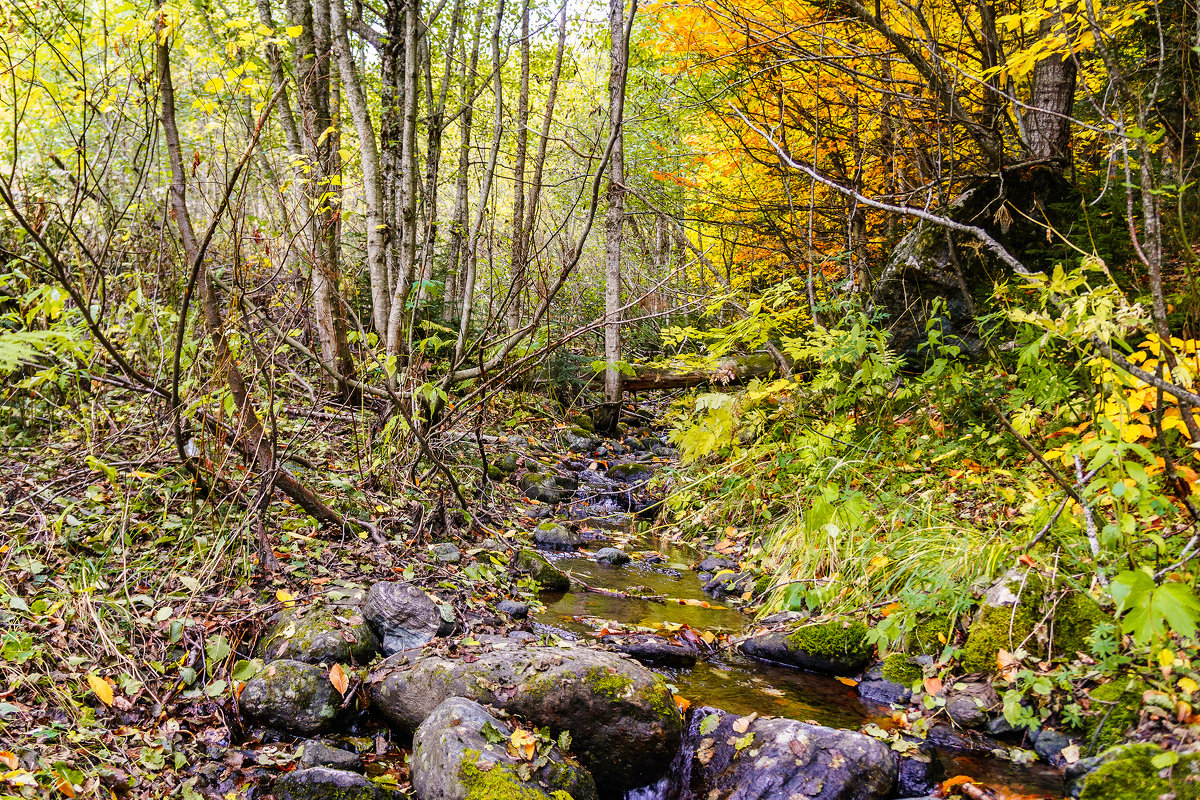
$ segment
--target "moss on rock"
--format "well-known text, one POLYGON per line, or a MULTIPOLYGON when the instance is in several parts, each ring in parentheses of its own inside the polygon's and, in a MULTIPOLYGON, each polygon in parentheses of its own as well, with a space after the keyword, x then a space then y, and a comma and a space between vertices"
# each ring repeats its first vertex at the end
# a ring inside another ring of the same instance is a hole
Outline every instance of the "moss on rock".
POLYGON ((488 769, 480 769, 476 761, 479 755, 478 751, 467 751, 459 769, 459 778, 466 791, 466 800, 544 800, 548 797, 558 800, 573 800, 572 795, 562 789, 544 790, 538 784, 524 782, 509 765, 489 761, 488 769))
POLYGON ((570 587, 570 581, 566 574, 556 568, 545 558, 531 550, 523 550, 517 556, 516 563, 519 568, 530 573, 531 577, 546 591, 568 591, 570 587))
POLYGON ((951 640, 956 619, 953 615, 930 613, 918 614, 909 627, 905 647, 910 652, 923 655, 937 656, 951 640))
POLYGON ((835 619, 825 622, 801 626, 788 635, 787 644, 790 649, 817 656, 836 658, 844 657, 857 658, 868 658, 872 649, 867 640, 868 627, 860 620, 835 619))
POLYGON ((1001 649, 1013 651, 1029 639, 1039 618, 1035 610, 1031 605, 1023 603, 1013 607, 983 607, 978 619, 971 625, 960 663, 964 672, 995 672, 997 668, 997 656, 1001 649))
POLYGON ((1164 752, 1157 746, 1148 744, 1136 744, 1117 748, 1104 755, 1105 761, 1085 779, 1080 796, 1081 800, 1143 800, 1147 798, 1171 797, 1175 800, 1197 800, 1200 796, 1200 755, 1182 755, 1175 764, 1161 769, 1154 766, 1153 759, 1164 752))
POLYGON ((1127 731, 1137 724, 1142 703, 1142 696, 1148 685, 1137 679, 1123 676, 1092 690, 1088 693, 1092 700, 1091 713, 1085 721, 1084 729, 1085 733, 1084 742, 1090 752, 1100 752, 1125 740, 1127 731))
POLYGON ((905 687, 911 687, 913 683, 921 679, 925 673, 919 664, 914 663, 908 655, 900 653, 893 653, 884 659, 882 667, 882 675, 887 680, 905 687))
POLYGON ((1112 620, 1089 595, 1072 593, 1059 603, 1053 616, 1054 636, 1052 646, 1056 653, 1070 657, 1079 652, 1090 653, 1090 646, 1086 640, 1097 624, 1112 620))

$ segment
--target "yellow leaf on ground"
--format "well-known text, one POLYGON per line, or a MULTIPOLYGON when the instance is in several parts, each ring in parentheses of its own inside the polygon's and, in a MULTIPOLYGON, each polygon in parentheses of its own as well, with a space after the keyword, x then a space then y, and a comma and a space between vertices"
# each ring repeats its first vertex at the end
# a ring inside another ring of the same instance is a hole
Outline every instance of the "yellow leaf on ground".
POLYGON ((17 756, 10 751, 0 751, 0 763, 6 766, 11 770, 16 770, 19 766, 19 760, 17 756))
POLYGON ((70 781, 60 773, 55 773, 55 788, 66 797, 73 799, 76 795, 74 788, 70 781))
POLYGON ((1004 649, 1000 649, 997 654, 997 666, 999 674, 1006 680, 1011 681, 1015 680, 1020 666, 1020 660, 1015 657, 1011 653, 1004 649))
POLYGON ((858 685, 858 681, 851 678, 838 676, 837 679, 839 682, 847 686, 853 687, 858 685))
POLYGON ((293 607, 295 598, 288 590, 279 589, 276 593, 276 598, 279 602, 283 603, 285 607, 293 607))
POLYGON ((677 706, 681 712, 686 712, 690 707, 691 701, 679 695, 673 695, 673 698, 677 706))
POLYGON ((343 697, 348 689, 349 683, 348 677, 340 664, 335 664, 331 669, 329 673, 329 679, 333 686, 343 697))
POLYGON ((525 730, 519 728, 514 730, 509 740, 508 749, 510 754, 527 761, 532 760, 536 751, 537 737, 525 730))
POLYGON ((100 677, 95 675, 88 675, 87 680, 89 686, 99 699, 107 706, 112 706, 114 695, 112 686, 107 681, 100 677))
POLYGON ((943 687, 941 679, 937 677, 927 677, 923 679, 923 685, 927 693, 931 695, 935 695, 939 693, 943 687))

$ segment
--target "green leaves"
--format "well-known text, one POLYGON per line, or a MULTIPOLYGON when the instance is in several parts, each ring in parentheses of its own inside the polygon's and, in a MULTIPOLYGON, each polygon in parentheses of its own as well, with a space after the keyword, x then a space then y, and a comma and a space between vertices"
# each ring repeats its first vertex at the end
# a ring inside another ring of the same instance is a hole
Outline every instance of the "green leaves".
POLYGON ((1150 574, 1142 570, 1129 570, 1120 574, 1111 582, 1110 593, 1116 602, 1118 615, 1124 615, 1121 623, 1122 631, 1129 634, 1141 645, 1173 632, 1189 637, 1195 634, 1197 623, 1200 619, 1200 600, 1187 584, 1171 582, 1157 586, 1150 574))

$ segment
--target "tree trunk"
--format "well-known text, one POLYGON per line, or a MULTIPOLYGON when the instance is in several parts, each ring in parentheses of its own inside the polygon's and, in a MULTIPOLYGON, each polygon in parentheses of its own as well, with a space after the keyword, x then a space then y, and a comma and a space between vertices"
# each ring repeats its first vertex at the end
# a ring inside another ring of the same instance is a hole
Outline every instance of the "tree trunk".
MULTIPOLYGON (((1072 55, 1063 56, 1052 55, 1036 63, 1032 75, 1032 94, 1029 107, 1024 116, 1027 154, 1032 159, 1061 161, 1060 171, 1070 163, 1070 121, 1076 88, 1077 68, 1072 55)), ((1042 21, 1038 34, 1043 38, 1050 38, 1061 25, 1059 18, 1051 17, 1042 21)))
POLYGON ((530 58, 530 0, 522 0, 521 11, 521 67, 516 126, 516 152, 515 157, 512 220, 512 238, 510 264, 510 279, 505 316, 508 333, 513 335, 519 328, 521 299, 524 290, 526 263, 525 245, 523 240, 525 192, 524 183, 528 140, 530 58))
POLYGON ((609 25, 611 38, 609 92, 610 125, 614 141, 609 168, 608 204, 605 222, 605 299, 604 359, 607 364, 604 375, 604 402, 598 414, 597 429, 608 432, 614 431, 619 421, 622 396, 621 375, 618 364, 622 356, 620 334, 621 312, 620 296, 623 220, 624 216, 623 109, 628 61, 628 53, 624 39, 623 0, 609 0, 609 25))
POLYGON ((384 207, 379 149, 366 95, 351 51, 344 0, 331 0, 332 45, 345 91, 347 104, 358 135, 363 177, 364 203, 366 207, 365 234, 372 303, 372 319, 376 332, 382 336, 386 333, 390 300, 386 269, 386 217, 384 207))
POLYGON ((463 106, 460 117, 461 128, 454 204, 447 258, 446 289, 442 317, 445 322, 451 322, 459 306, 460 296, 465 291, 467 258, 464 251, 468 222, 468 184, 475 90, 483 19, 483 5, 476 6, 473 37, 468 67, 466 58, 461 61, 460 82, 463 87, 463 106))
MULTIPOLYGON (((309 166, 307 188, 308 200, 311 205, 311 282, 315 317, 322 361, 345 379, 354 377, 355 371, 348 344, 345 317, 339 296, 340 270, 340 239, 338 225, 340 200, 337 137, 333 134, 334 122, 331 110, 330 41, 330 11, 328 0, 291 0, 292 22, 302 31, 294 40, 295 67, 302 121, 300 137, 309 166)), ((344 396, 351 394, 350 385, 342 379, 335 388, 344 396)))

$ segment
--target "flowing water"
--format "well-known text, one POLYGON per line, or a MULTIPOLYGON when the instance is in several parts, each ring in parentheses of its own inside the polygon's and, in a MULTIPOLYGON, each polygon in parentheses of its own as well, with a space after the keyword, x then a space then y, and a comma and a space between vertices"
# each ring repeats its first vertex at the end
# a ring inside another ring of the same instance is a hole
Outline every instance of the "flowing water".
MULTIPOLYGON (((573 583, 621 593, 666 597, 666 602, 580 590, 542 595, 546 610, 537 617, 539 626, 569 637, 592 638, 612 625, 675 629, 676 625, 716 635, 716 646, 692 667, 655 668, 692 704, 718 707, 732 713, 784 717, 855 731, 872 722, 886 729, 894 727, 890 709, 863 702, 853 687, 832 677, 748 659, 721 642, 753 628, 751 617, 706 595, 697 573, 691 567, 702 555, 691 549, 648 533, 632 514, 616 513, 611 500, 575 512, 587 540, 580 551, 568 553, 542 552, 559 568, 572 575, 573 583), (604 546, 618 546, 634 557, 631 562, 620 567, 596 561, 594 552, 604 546)), ((993 789, 998 797, 1063 797, 1062 774, 1042 764, 1021 765, 987 755, 938 750, 947 776, 966 775, 993 789)), ((627 800, 653 800, 664 796, 666 783, 631 792, 627 800)), ((598 481, 584 477, 582 496, 598 481)))

